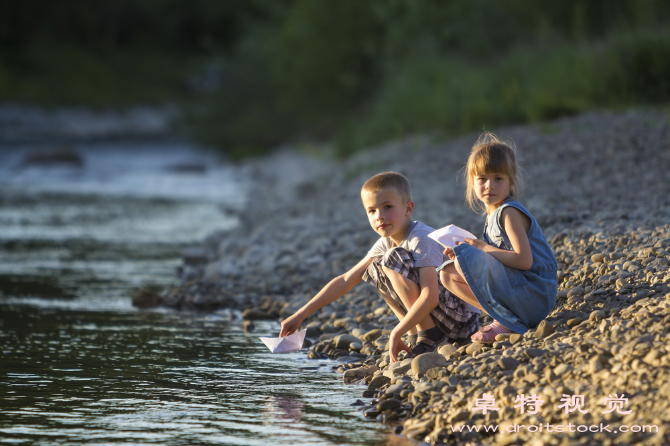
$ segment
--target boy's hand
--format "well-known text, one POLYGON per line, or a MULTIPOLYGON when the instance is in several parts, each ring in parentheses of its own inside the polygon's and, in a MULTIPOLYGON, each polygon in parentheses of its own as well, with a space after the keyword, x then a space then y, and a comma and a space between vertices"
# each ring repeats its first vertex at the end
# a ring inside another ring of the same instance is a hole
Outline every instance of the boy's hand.
POLYGON ((395 334, 395 332, 391 332, 389 339, 389 349, 391 364, 396 362, 398 355, 401 350, 404 350, 409 353, 412 353, 411 349, 403 342, 400 336, 395 334))
POLYGON ((284 337, 296 332, 303 320, 298 314, 295 314, 281 322, 281 326, 280 337, 284 337))

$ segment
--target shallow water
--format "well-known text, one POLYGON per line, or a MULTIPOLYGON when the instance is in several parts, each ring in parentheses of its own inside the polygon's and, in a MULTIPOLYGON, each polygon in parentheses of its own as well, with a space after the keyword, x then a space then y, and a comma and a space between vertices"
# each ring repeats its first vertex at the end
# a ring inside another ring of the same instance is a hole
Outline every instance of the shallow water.
POLYGON ((13 444, 204 444, 261 445, 410 444, 377 422, 365 420, 351 403, 362 394, 362 385, 345 386, 332 370, 333 361, 307 361, 305 351, 282 355, 271 355, 257 337, 278 330, 277 322, 258 323, 254 335, 244 333, 228 311, 206 314, 162 310, 140 311, 130 306, 130 297, 138 286, 165 286, 173 282, 182 246, 198 241, 213 231, 227 229, 238 223, 227 211, 243 205, 246 179, 206 154, 178 145, 127 144, 77 147, 86 161, 85 168, 21 166, 28 148, 16 147, 0 151, 0 364, 0 441, 13 444), (207 165, 206 172, 174 172, 169 166, 194 159, 207 165))

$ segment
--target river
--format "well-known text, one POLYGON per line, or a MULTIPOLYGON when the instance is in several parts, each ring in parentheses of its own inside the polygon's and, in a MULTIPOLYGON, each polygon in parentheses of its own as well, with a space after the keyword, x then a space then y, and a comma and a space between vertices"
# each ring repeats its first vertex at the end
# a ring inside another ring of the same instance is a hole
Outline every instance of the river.
POLYGON ((0 440, 11 444, 44 445, 116 444, 333 445, 401 445, 416 444, 392 434, 387 426, 364 419, 351 403, 361 396, 362 385, 344 385, 332 369, 334 361, 307 361, 305 351, 281 355, 271 355, 257 337, 279 329, 277 322, 260 322, 253 335, 244 333, 235 314, 225 309, 211 313, 178 312, 169 309, 139 310, 131 306, 130 297, 139 286, 158 289, 174 283, 182 249, 216 231, 224 231, 238 225, 234 212, 244 206, 249 179, 244 171, 224 163, 215 156, 179 142, 114 141, 70 146, 81 162, 26 163, 35 147, 19 144, 0 146, 0 377, 0 440))

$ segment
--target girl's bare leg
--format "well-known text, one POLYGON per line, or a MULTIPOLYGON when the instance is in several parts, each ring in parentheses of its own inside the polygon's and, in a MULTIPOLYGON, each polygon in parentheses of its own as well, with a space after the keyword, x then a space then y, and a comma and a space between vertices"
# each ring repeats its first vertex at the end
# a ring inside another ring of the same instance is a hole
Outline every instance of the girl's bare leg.
POLYGON ((446 266, 440 273, 440 279, 444 287, 462 300, 484 311, 484 310, 473 293, 466 281, 457 259, 453 263, 446 266))

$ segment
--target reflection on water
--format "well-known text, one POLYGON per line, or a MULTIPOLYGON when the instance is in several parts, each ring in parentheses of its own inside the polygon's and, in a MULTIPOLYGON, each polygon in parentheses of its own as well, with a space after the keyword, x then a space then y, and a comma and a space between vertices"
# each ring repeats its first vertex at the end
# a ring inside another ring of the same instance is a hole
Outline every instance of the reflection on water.
MULTIPOLYGON (((223 313, 204 315, 167 312, 138 312, 129 307, 118 312, 62 309, 40 309, 13 304, 2 306, 0 341, 3 356, 2 365, 0 433, 14 444, 154 443, 167 444, 231 444, 248 445, 287 444, 409 444, 404 440, 393 437, 384 426, 364 419, 350 404, 362 391, 362 386, 344 386, 332 371, 330 361, 308 362, 304 353, 271 355, 255 335, 247 335, 223 313)), ((264 333, 277 328, 276 324, 260 323, 259 332, 264 333)))
POLYGON ((244 195, 244 179, 235 176, 229 166, 215 164, 205 155, 177 146, 158 151, 142 146, 81 147, 84 168, 25 167, 20 163, 23 149, 0 153, 0 440, 10 444, 43 445, 116 444, 333 445, 337 444, 406 445, 408 441, 392 435, 385 426, 366 420, 350 404, 361 395, 361 386, 344 386, 331 369, 331 361, 308 361, 304 352, 271 355, 257 337, 278 330, 278 323, 257 323, 257 335, 246 334, 224 311, 212 314, 177 313, 170 310, 138 311, 129 304, 134 289, 149 284, 164 286, 172 283, 183 244, 201 240, 206 234, 236 225, 236 220, 220 210, 238 208, 244 195), (196 160, 207 168, 174 170, 176 163, 196 160))

